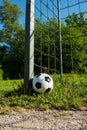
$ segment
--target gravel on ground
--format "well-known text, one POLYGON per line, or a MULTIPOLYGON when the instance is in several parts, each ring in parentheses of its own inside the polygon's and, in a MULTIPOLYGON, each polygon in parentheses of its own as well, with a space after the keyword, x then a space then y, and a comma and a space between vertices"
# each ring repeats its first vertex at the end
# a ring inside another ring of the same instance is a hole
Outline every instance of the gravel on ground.
POLYGON ((14 111, 8 115, 0 115, 0 130, 87 130, 87 111, 68 111, 60 110, 56 110, 52 109, 54 110, 39 111, 41 110, 25 110, 25 112, 21 114, 17 112, 14 111))

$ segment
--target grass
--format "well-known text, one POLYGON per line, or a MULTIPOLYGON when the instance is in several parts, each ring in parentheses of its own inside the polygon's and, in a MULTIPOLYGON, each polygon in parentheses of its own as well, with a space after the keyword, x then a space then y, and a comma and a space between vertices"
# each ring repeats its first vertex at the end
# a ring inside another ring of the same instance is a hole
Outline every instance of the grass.
POLYGON ((45 94, 41 94, 31 93, 28 95, 24 94, 23 81, 24 80, 8 80, 6 81, 0 80, 0 113, 6 113, 6 115, 8 111, 8 113, 12 110, 17 110, 18 112, 18 107, 20 110, 24 110, 21 108, 34 109, 44 110, 51 109, 63 109, 61 110, 76 109, 81 110, 82 106, 87 107, 87 75, 77 75, 65 74, 67 75, 63 75, 63 77, 61 81, 59 75, 52 75, 52 77, 54 81, 54 87, 51 93, 45 94), (4 107, 4 111, 3 109, 4 107))
POLYGON ((10 92, 16 90, 14 89, 18 89, 19 85, 24 81, 21 80, 0 80, 0 96, 3 95, 4 95, 10 92))

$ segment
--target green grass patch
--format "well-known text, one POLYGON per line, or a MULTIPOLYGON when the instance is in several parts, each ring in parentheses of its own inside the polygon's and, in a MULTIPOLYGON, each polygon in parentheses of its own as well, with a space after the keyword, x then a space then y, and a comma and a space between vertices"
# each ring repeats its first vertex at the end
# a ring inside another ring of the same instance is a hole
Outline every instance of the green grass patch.
POLYGON ((0 80, 0 96, 2 96, 9 93, 10 92, 11 92, 17 89, 21 86, 22 83, 23 85, 23 80, 0 80))
POLYGON ((19 108, 37 109, 43 110, 52 109, 61 109, 65 110, 72 109, 76 109, 80 110, 83 106, 87 107, 87 75, 79 75, 65 74, 67 75, 63 75, 63 77, 61 81, 59 75, 52 75, 54 82, 54 87, 51 93, 45 94, 39 94, 30 92, 29 95, 25 94, 24 93, 23 80, 8 80, 6 81, 0 80, 0 111, 1 109, 6 107, 7 108, 9 107, 14 110, 14 109, 19 108))

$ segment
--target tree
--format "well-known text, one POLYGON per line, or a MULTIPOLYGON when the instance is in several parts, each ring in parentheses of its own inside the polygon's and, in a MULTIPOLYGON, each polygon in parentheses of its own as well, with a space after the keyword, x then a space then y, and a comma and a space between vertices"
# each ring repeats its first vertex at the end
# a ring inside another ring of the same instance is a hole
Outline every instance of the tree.
POLYGON ((0 21, 3 26, 3 28, 0 32, 1 36, 0 34, 0 42, 4 42, 8 44, 10 44, 13 39, 15 34, 17 31, 22 29, 22 26, 18 23, 18 19, 19 17, 22 13, 17 6, 17 5, 12 4, 7 0, 3 0, 3 5, 0 6, 0 21))
POLYGON ((71 69, 75 72, 82 73, 84 72, 85 74, 87 71, 87 66, 86 68, 87 62, 86 64, 87 58, 87 33, 86 29, 87 31, 87 20, 85 17, 84 19, 84 14, 82 13, 79 14, 81 15, 78 15, 74 13, 70 16, 68 16, 65 20, 66 24, 67 25, 63 27, 62 30, 63 34, 62 32, 63 40, 63 59, 65 63, 64 66, 64 70, 67 72, 72 72, 70 71, 71 69), (70 58, 71 56, 71 60, 70 58))
MULTIPOLYGON (((55 18, 50 18, 50 19, 44 22, 38 19, 35 20, 35 66, 36 64, 35 69, 35 73, 38 74, 36 73, 41 72, 40 70, 41 68, 36 66, 39 65, 40 67, 41 63, 43 67, 42 67, 42 71, 49 72, 51 72, 52 74, 52 70, 50 70, 55 68, 54 65, 54 59, 55 57, 59 58, 59 56, 56 49, 59 45, 58 44, 58 28, 57 19, 55 18), (48 68, 49 66, 50 71, 48 71, 47 67, 48 68)), ((57 66, 58 68, 58 72, 59 70, 59 66, 57 66)))
POLYGON ((4 73, 3 73, 4 78, 16 78, 23 77, 23 70, 24 54, 24 34, 25 32, 23 28, 22 29, 22 25, 19 24, 18 19, 21 14, 22 16, 22 11, 16 6, 18 5, 12 4, 8 1, 10 0, 3 0, 3 4, 0 7, 0 22, 2 25, 2 30, 0 30, 0 43, 4 43, 8 46, 9 46, 8 52, 3 54, 5 55, 4 56, 1 65, 2 63, 2 68, 4 73))
MULTIPOLYGON (((87 36, 87 19, 84 18, 84 14, 81 13, 80 15, 74 14, 73 14, 65 19, 65 23, 61 23, 62 40, 63 58, 63 69, 64 73, 70 73, 73 71, 77 73, 86 73, 87 71, 87 36)), ((48 56, 50 57, 50 68, 52 68, 54 67, 53 62, 54 59, 51 57, 49 56, 53 56, 56 54, 56 56, 59 60, 60 59, 59 52, 59 48, 58 31, 58 26, 57 19, 49 19, 49 20, 45 22, 39 21, 41 20, 36 20, 35 27, 35 63, 39 65, 40 65, 40 61, 44 67, 48 67, 48 56), (56 47, 56 51, 57 53, 55 53, 54 46, 55 45, 56 47), (41 61, 41 57, 43 58, 44 60, 45 61, 41 61), (49 52, 50 50, 50 55, 48 55, 48 50, 49 52), (41 56, 40 58, 40 54, 41 56)), ((59 62, 57 65, 57 69, 59 72, 60 65, 59 67, 59 62)), ((37 72, 39 71, 36 67, 35 70, 35 72, 37 72)))

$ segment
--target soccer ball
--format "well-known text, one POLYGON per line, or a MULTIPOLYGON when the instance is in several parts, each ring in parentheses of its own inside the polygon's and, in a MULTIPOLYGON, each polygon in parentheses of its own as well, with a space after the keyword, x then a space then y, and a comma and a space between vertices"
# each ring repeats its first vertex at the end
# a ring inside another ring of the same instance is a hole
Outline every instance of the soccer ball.
POLYGON ((48 74, 44 73, 40 73, 40 74, 34 77, 33 80, 33 87, 34 91, 38 92, 39 93, 47 93, 51 91, 52 91, 53 87, 53 80, 48 74))

